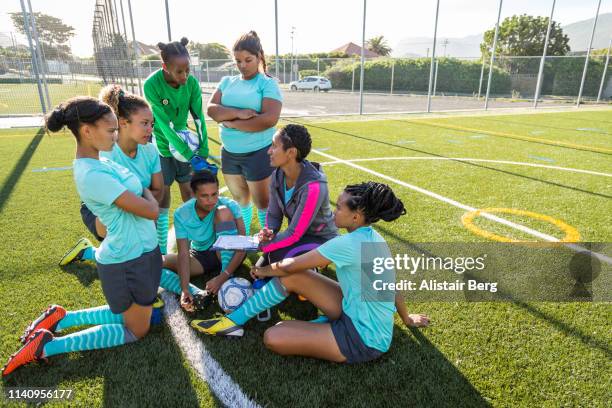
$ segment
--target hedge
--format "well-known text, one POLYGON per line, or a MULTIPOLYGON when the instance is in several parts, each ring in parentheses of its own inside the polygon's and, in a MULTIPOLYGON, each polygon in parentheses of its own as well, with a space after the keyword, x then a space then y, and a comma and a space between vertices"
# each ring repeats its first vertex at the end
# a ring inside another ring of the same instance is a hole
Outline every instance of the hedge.
MULTIPOLYGON (((388 59, 380 59, 372 61, 366 61, 364 68, 365 73, 364 89, 372 91, 390 91, 392 64, 395 63, 393 92, 427 92, 430 72, 430 58, 418 58, 416 59, 397 59, 393 61, 388 59)), ((440 58, 438 64, 437 92, 444 93, 471 94, 478 92, 482 64, 478 61, 465 61, 452 58, 440 58)), ((360 75, 360 63, 347 61, 335 65, 326 70, 323 75, 327 76, 335 89, 351 89, 353 72, 355 69, 355 87, 358 86, 360 75)), ((491 93, 498 94, 511 94, 511 75, 495 66, 493 73, 491 93)), ((489 69, 485 69, 483 85, 483 93, 486 86, 486 81, 489 69)))

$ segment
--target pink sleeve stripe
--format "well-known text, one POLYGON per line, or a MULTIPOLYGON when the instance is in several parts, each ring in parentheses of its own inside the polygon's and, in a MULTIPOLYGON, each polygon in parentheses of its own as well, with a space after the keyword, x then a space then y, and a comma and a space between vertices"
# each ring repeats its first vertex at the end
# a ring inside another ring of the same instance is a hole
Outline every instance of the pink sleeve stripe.
POLYGON ((299 217, 299 220, 293 234, 280 241, 272 243, 262 249, 264 253, 267 253, 282 248, 295 244, 305 233, 312 219, 313 219, 320 192, 320 187, 318 182, 308 184, 308 189, 306 201, 302 214, 295 214, 294 217, 299 217))

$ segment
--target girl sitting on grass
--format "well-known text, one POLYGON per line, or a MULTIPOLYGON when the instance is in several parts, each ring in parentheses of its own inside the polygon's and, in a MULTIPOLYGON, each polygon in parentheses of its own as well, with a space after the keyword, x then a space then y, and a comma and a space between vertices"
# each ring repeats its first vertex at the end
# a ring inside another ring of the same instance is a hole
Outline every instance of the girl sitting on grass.
MULTIPOLYGON (((429 318, 421 314, 408 314, 403 298, 399 293, 395 294, 394 301, 371 299, 363 300, 372 294, 362 286, 362 273, 361 256, 363 244, 376 243, 368 253, 373 257, 390 257, 390 251, 384 239, 370 225, 380 220, 393 221, 405 213, 404 205, 387 185, 373 182, 347 186, 338 198, 334 219, 337 228, 346 228, 348 233, 330 240, 313 250, 295 258, 288 258, 263 267, 253 267, 250 274, 255 278, 273 277, 269 282, 236 311, 221 318, 206 320, 194 320, 191 324, 195 329, 206 334, 231 336, 242 335, 242 325, 259 313, 280 303, 292 292, 305 297, 328 316, 331 322, 321 323, 298 321, 283 321, 268 329, 264 335, 264 344, 271 350, 282 355, 302 355, 342 363, 355 363, 368 361, 378 358, 389 349, 392 340, 393 314, 397 310, 405 325, 419 327, 429 325, 429 318), (314 268, 326 266, 335 263, 338 282, 315 272, 314 268)), ((395 274, 392 269, 386 279, 395 282, 395 274)))

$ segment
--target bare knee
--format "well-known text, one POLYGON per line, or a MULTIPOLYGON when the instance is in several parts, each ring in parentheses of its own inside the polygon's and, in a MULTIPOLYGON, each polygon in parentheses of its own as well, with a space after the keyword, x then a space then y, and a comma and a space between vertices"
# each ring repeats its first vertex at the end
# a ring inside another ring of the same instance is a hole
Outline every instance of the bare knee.
POLYGON ((136 338, 137 339, 141 339, 146 336, 150 329, 150 321, 146 322, 144 322, 137 324, 125 325, 136 338))
POLYGON ((283 354, 283 347, 284 343, 283 338, 283 322, 281 322, 276 325, 266 330, 264 333, 263 341, 265 346, 270 350, 278 354, 283 354))
POLYGON ((230 221, 234 221, 234 217, 230 209, 226 206, 220 206, 216 209, 214 217, 215 223, 225 222, 230 221))

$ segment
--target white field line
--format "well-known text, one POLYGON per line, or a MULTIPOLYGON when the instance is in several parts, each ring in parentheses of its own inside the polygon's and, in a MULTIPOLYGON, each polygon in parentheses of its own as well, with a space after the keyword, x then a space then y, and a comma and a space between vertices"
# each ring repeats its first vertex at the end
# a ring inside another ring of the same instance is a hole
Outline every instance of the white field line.
MULTIPOLYGON (((188 321, 174 296, 164 290, 162 296, 165 303, 164 312, 165 317, 172 334, 187 360, 191 364, 202 379, 207 382, 214 393, 225 406, 234 407, 248 407, 259 408, 258 404, 246 396, 241 389, 223 369, 217 361, 209 354, 204 345, 190 327, 188 321)), ((175 231, 173 226, 168 230, 167 253, 173 253, 175 249, 175 231)), ((222 187, 219 191, 220 195, 227 191, 228 187, 222 187)))
MULTIPOLYGON (((411 157, 391 157, 369 158, 354 159, 346 160, 346 162, 354 163, 357 162, 397 160, 446 160, 457 161, 476 162, 495 163, 512 165, 533 167, 580 173, 608 177, 612 177, 612 174, 588 170, 562 167, 532 163, 509 161, 484 159, 464 158, 429 157, 409 156, 411 157)), ((321 165, 343 164, 344 160, 339 161, 321 162, 321 165)))
POLYGON ((162 296, 165 303, 164 314, 168 325, 175 340, 186 358, 203 380, 207 382, 210 388, 224 405, 230 407, 250 407, 257 408, 261 407, 255 401, 247 397, 241 389, 223 369, 207 350, 203 343, 189 326, 189 322, 173 294, 163 291, 162 296))
MULTIPOLYGON (((314 153, 327 158, 335 162, 341 163, 354 168, 415 191, 435 199, 446 203, 469 212, 475 211, 478 209, 417 186, 405 182, 389 176, 348 161, 317 150, 313 149, 314 153)), ((490 220, 507 226, 523 232, 530 235, 544 240, 550 242, 560 242, 558 238, 510 221, 492 214, 481 212, 481 216, 490 220)), ((565 246, 577 252, 591 252, 585 248, 576 244, 566 243, 565 246)), ((609 264, 612 264, 612 258, 602 254, 592 252, 593 256, 609 264)))

